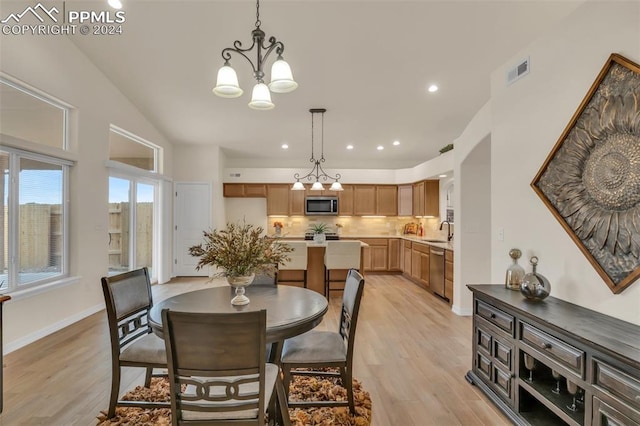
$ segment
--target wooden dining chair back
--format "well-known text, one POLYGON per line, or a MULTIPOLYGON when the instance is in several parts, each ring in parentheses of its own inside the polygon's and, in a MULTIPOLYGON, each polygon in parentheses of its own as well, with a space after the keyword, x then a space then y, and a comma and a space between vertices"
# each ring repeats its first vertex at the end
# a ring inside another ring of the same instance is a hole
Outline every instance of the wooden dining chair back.
POLYGON ((281 363, 284 379, 284 386, 288 396, 291 380, 293 375, 340 377, 343 386, 347 392, 347 401, 288 401, 289 407, 330 406, 339 406, 348 405, 351 412, 355 414, 355 407, 352 382, 353 358, 356 328, 360 306, 364 288, 364 279, 360 273, 354 269, 350 269, 346 278, 339 325, 337 332, 312 330, 301 335, 285 340, 282 351, 281 363), (336 368, 338 372, 319 370, 325 368, 336 368))
POLYGON ((162 313, 164 336, 167 353, 170 384, 172 419, 173 425, 202 424, 264 425, 267 403, 270 409, 270 422, 279 416, 286 425, 289 421, 284 390, 277 365, 265 362, 266 328, 266 310, 219 314, 178 312, 165 309, 162 313), (280 393, 279 399, 273 394, 280 393))
POLYGON ((153 304, 148 268, 147 267, 101 279, 108 321, 112 356, 112 378, 109 407, 106 417, 110 418, 114 416, 116 406, 132 406, 152 408, 168 407, 168 403, 161 403, 145 401, 124 401, 118 400, 120 389, 121 367, 139 367, 146 368, 145 387, 150 387, 153 370, 167 367, 166 354, 163 340, 153 333, 148 322, 148 313, 153 304))

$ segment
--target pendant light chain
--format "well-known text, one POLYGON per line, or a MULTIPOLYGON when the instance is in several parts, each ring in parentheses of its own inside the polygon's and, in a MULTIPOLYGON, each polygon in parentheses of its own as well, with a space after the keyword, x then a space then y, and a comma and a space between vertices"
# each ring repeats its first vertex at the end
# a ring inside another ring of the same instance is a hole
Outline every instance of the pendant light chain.
POLYGON ((259 28, 261 24, 261 22, 259 16, 259 9, 260 5, 259 4, 259 0, 257 0, 256 3, 256 22, 255 24, 256 28, 259 28))
POLYGON ((311 155, 310 162, 315 162, 314 151, 314 115, 312 112, 311 117, 311 155))
POLYGON ((326 161, 324 159, 324 112, 322 112, 321 115, 321 160, 322 162, 326 161))

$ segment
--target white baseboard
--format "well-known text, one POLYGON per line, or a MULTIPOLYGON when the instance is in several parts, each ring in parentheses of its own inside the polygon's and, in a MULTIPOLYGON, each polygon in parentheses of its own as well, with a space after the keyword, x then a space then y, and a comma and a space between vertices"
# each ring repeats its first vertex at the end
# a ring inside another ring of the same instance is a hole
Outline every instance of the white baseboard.
POLYGON ((70 325, 104 309, 104 304, 99 304, 90 308, 71 316, 28 335, 15 340, 4 345, 3 352, 5 355, 23 347, 70 325))
POLYGON ((470 308, 461 308, 457 305, 453 305, 452 308, 452 312, 457 315, 460 316, 471 316, 472 314, 472 309, 470 308))

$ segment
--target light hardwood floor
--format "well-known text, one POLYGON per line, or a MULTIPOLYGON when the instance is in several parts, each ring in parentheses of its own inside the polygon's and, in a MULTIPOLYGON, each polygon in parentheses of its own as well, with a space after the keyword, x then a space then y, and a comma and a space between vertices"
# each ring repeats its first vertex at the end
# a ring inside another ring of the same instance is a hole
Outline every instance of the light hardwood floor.
MULTIPOLYGON (((506 425, 510 422, 473 386, 466 382, 464 375, 471 365, 471 318, 453 315, 448 305, 401 277, 390 275, 368 275, 358 323, 354 364, 354 375, 370 393, 373 401, 373 426, 452 425, 506 425)), ((6 356, 4 362, 4 412, 0 417, 0 425, 44 425, 48 426, 95 425, 98 412, 107 408, 110 382, 110 352, 106 313, 102 311, 6 356)), ((180 278, 166 284, 153 287, 154 300, 158 301, 176 294, 209 286, 204 279, 180 278)), ((319 328, 335 330, 342 296, 332 295, 330 309, 319 328)), ((140 369, 125 369, 121 390, 129 390, 144 381, 140 369)))

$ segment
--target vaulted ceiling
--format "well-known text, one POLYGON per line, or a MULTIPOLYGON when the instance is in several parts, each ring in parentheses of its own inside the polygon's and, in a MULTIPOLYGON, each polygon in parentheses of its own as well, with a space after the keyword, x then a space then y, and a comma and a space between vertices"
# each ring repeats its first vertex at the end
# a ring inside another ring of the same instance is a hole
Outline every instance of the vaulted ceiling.
MULTIPOLYGON (((263 31, 285 43, 285 56, 300 87, 292 93, 271 95, 277 108, 266 112, 248 109, 252 86, 251 66, 238 55, 231 59, 245 93, 238 99, 223 99, 212 94, 218 68, 222 65, 221 50, 239 39, 248 47, 255 20, 255 3, 251 1, 203 1, 123 0, 126 17, 121 35, 72 37, 74 42, 171 142, 182 144, 215 144, 221 146, 231 166, 306 167, 311 151, 311 108, 327 107, 324 123, 324 152, 329 168, 408 168, 438 155, 438 150, 458 137, 473 115, 490 99, 490 73, 570 12, 581 2, 504 0, 500 1, 314 1, 261 1, 260 10, 263 31), (431 83, 440 87, 434 94, 426 90, 431 83), (350 143, 355 149, 345 150, 350 143)), ((316 157, 320 138, 316 132, 316 157)), ((535 73, 535 57, 531 69, 535 73)))

